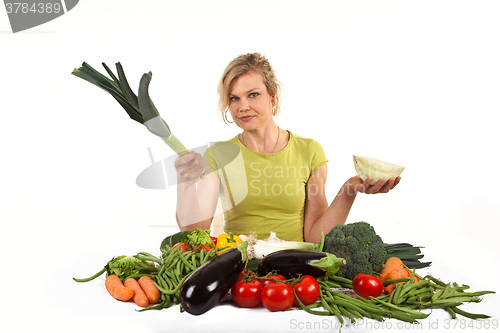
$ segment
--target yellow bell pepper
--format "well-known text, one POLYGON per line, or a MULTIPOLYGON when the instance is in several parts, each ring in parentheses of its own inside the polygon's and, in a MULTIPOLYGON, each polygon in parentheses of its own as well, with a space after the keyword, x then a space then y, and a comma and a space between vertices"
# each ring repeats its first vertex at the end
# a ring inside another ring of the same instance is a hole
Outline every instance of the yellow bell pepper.
MULTIPOLYGON (((233 233, 230 232, 226 234, 222 234, 218 236, 216 244, 216 248, 221 248, 229 246, 231 247, 235 247, 241 245, 243 242, 239 236, 233 234, 233 233)), ((217 252, 218 254, 223 252, 229 249, 230 248, 226 248, 217 252)))

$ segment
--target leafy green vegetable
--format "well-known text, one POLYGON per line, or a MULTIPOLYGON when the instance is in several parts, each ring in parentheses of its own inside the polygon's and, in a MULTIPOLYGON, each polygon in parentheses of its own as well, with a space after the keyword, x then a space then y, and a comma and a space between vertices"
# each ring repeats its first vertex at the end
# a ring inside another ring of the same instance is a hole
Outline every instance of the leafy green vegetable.
POLYGON ((150 274, 159 270, 154 263, 147 260, 143 260, 134 256, 121 255, 113 258, 97 273, 90 277, 81 279, 73 278, 74 281, 79 282, 87 282, 92 280, 96 278, 106 272, 106 277, 110 275, 115 275, 123 281, 130 277, 134 275, 145 274, 150 274))
POLYGON ((196 228, 196 229, 192 231, 185 234, 183 238, 183 242, 185 242, 194 247, 201 245, 206 245, 214 249, 215 245, 214 243, 210 237, 210 230, 205 230, 198 228, 196 228))
POLYGON ((133 256, 121 255, 123 256, 116 257, 109 261, 107 265, 107 275, 115 275, 119 277, 123 281, 130 276, 141 273, 145 270, 153 270, 154 266, 143 261, 133 256))

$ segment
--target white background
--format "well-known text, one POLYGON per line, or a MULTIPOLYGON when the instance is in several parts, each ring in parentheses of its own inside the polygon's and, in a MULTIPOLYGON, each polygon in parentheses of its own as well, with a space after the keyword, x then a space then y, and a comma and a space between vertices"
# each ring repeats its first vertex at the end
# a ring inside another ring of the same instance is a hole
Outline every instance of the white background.
MULTIPOLYGON (((442 279, 471 285, 473 290, 500 290, 497 231, 500 214, 496 169, 500 161, 497 150, 500 76, 500 4, 496 1, 312 1, 106 1, 86 0, 60 18, 24 32, 12 34, 6 12, 0 8, 0 90, 1 198, 0 205, 3 299, 1 303, 2 318, 23 332, 47 329, 52 332, 118 331, 161 332, 176 328, 220 331, 220 319, 238 328, 231 331, 295 331, 289 320, 322 321, 298 312, 278 314, 221 307, 199 318, 179 313, 178 308, 151 313, 136 313, 134 304, 120 304, 106 295, 102 278, 86 284, 76 284, 70 278, 90 276, 116 255, 147 251, 157 254, 161 239, 175 231, 175 187, 164 190, 145 190, 134 184, 138 174, 151 164, 148 146, 157 160, 173 154, 166 145, 129 117, 111 96, 70 73, 84 61, 104 72, 100 64, 121 62, 133 87, 143 73, 153 71, 150 95, 176 136, 189 148, 235 136, 240 129, 225 125, 217 111, 216 85, 226 64, 241 53, 260 52, 268 56, 286 90, 282 113, 277 120, 278 126, 321 142, 329 159, 328 197, 331 201, 344 181, 354 174, 352 153, 369 156, 406 166, 401 182, 393 192, 383 195, 358 195, 347 222, 364 221, 371 223, 386 242, 407 242, 424 246, 425 259, 434 263, 427 271, 442 279)), ((489 294, 482 303, 463 306, 471 312, 486 312, 498 320, 499 296, 489 294)), ((447 316, 438 310, 430 316, 444 329, 447 316)))

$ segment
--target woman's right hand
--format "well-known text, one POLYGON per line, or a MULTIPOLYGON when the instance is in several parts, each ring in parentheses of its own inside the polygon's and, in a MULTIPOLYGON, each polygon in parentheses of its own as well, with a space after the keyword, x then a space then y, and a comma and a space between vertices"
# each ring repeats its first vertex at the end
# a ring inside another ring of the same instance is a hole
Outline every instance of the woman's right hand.
POLYGON ((177 178, 178 184, 184 182, 196 182, 205 171, 206 166, 203 158, 201 154, 192 151, 184 155, 179 157, 175 160, 174 165, 176 169, 177 173, 177 178))

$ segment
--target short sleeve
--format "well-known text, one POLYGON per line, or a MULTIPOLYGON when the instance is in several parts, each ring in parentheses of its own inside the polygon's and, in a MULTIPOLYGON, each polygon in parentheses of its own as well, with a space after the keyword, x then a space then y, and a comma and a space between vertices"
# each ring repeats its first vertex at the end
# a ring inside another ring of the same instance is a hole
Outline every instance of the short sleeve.
POLYGON ((311 140, 310 146, 311 166, 311 176, 315 173, 328 162, 326 155, 322 146, 320 143, 314 140, 311 140))

